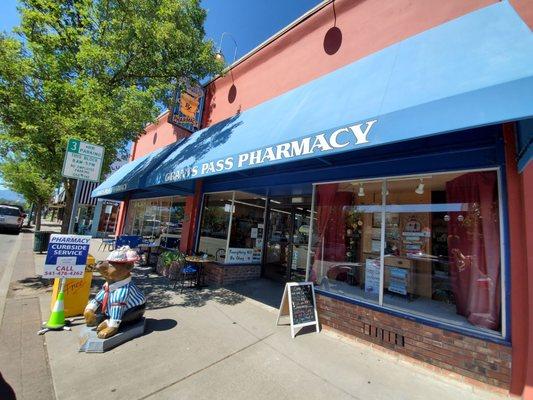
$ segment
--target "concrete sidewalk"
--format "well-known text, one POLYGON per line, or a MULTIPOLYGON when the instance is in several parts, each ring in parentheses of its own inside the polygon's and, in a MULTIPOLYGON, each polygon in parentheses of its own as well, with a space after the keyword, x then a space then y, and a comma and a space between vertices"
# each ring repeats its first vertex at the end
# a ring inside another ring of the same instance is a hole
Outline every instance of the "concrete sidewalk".
MULTIPOLYGON (((288 326, 275 326, 277 309, 270 306, 280 304, 282 286, 269 281, 260 280, 225 288, 211 288, 200 291, 188 290, 181 294, 168 289, 166 279, 154 276, 137 276, 139 284, 148 295, 147 328, 145 335, 103 354, 78 353, 78 335, 81 326, 75 326, 72 332, 54 332, 46 335, 49 360, 57 399, 270 399, 440 399, 497 399, 502 397, 432 373, 428 370, 362 344, 347 341, 326 333, 304 333, 291 340, 288 326)), ((42 314, 49 313, 49 299, 41 298, 42 314)))
POLYGON ((20 245, 20 251, 17 251, 16 260, 12 268, 11 278, 1 325, 0 326, 0 367, 3 377, 16 393, 17 399, 32 399, 46 400, 55 398, 47 356, 46 345, 44 337, 36 335, 42 321, 40 301, 44 298, 50 299, 50 288, 47 283, 35 275, 34 255, 32 250, 33 244, 33 232, 26 232, 19 235, 20 245))

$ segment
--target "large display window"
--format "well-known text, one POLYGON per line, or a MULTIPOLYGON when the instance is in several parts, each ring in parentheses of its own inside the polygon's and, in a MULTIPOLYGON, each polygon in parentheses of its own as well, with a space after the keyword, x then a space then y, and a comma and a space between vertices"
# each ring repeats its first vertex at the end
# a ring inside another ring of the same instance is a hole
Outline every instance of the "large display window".
POLYGON ((414 315, 419 315, 444 323, 492 333, 502 333, 502 277, 499 188, 497 170, 428 174, 412 177, 319 184, 315 185, 314 219, 310 262, 308 274, 320 290, 414 315))
POLYGON ((184 217, 185 203, 185 197, 167 197, 163 198, 158 198, 142 200, 132 200, 129 204, 124 233, 132 235, 137 235, 152 239, 157 239, 163 236, 171 239, 178 240, 181 238, 182 222, 184 217))
POLYGON ((266 198, 258 195, 244 192, 224 192, 220 193, 206 194, 204 198, 198 246, 199 251, 207 254, 218 262, 233 264, 241 264, 245 263, 254 264, 261 263, 263 245, 266 198))

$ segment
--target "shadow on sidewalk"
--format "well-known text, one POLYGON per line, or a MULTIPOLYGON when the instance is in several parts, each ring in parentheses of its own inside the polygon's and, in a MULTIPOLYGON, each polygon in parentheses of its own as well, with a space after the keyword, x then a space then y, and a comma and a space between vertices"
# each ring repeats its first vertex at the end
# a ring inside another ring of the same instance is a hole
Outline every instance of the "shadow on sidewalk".
MULTIPOLYGON (((145 269, 135 267, 132 274, 134 282, 145 295, 147 308, 153 310, 162 309, 171 307, 196 308, 205 306, 208 302, 213 301, 220 304, 233 306, 241 303, 249 298, 275 308, 279 306, 284 288, 283 284, 264 279, 240 282, 224 286, 210 286, 200 289, 186 287, 182 289, 179 285, 174 289, 174 282, 163 276, 149 273, 145 269)), ((93 275, 91 293, 94 295, 100 290, 105 281, 99 274, 93 275)))
POLYGON ((15 393, 12 387, 6 382, 1 373, 0 374, 0 399, 5 400, 15 400, 16 398, 15 393))
POLYGON ((144 335, 147 335, 154 332, 166 331, 172 329, 177 326, 177 321, 172 319, 159 319, 159 320, 151 318, 146 318, 146 325, 144 335))

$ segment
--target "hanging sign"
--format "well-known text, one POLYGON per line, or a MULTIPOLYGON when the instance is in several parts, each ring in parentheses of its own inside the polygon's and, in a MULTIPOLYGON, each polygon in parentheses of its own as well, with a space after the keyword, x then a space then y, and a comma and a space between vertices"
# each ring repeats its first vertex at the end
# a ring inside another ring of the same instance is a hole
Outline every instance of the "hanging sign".
POLYGON ((91 236, 71 235, 52 234, 49 243, 45 263, 43 277, 48 279, 57 278, 83 278, 89 250, 91 236))
POLYGON ((71 138, 68 142, 62 170, 62 174, 64 177, 89 181, 94 182, 99 182, 104 156, 104 147, 71 138))
POLYGON ((316 332, 319 332, 319 326, 314 287, 313 282, 288 282, 285 287, 277 319, 276 325, 279 325, 280 317, 288 314, 290 318, 291 332, 291 337, 295 338, 295 329, 307 326, 316 325, 316 332))
POLYGON ((204 102, 204 89, 199 85, 191 83, 190 80, 182 79, 180 85, 184 89, 181 91, 176 91, 173 101, 172 113, 169 116, 169 122, 186 130, 193 132, 200 128, 203 104, 204 102))

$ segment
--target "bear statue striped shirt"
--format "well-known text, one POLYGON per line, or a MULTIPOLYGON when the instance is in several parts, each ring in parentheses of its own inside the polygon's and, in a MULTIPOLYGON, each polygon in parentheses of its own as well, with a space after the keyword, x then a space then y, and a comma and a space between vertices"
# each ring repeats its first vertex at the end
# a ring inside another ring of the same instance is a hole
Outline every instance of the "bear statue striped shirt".
POLYGON ((101 312, 108 317, 108 326, 113 327, 118 327, 125 312, 134 307, 144 304, 146 300, 144 295, 131 280, 131 277, 111 284, 105 283, 103 287, 89 303, 87 309, 97 310, 101 305, 102 309, 101 312), (109 292, 106 299, 106 291, 109 292))

